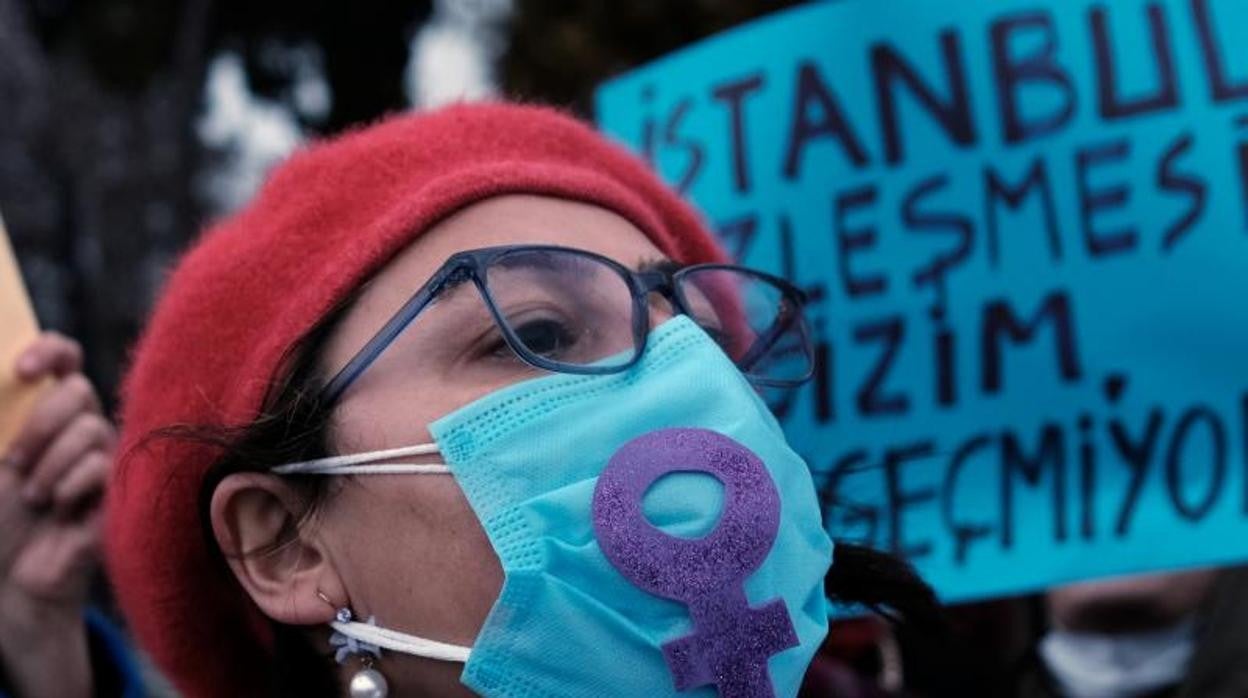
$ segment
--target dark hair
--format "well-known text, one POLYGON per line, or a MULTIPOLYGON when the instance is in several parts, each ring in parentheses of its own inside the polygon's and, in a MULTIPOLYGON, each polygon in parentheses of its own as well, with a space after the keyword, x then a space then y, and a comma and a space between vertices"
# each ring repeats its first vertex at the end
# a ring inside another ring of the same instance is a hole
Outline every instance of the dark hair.
MULTIPOLYGON (((243 472, 264 472, 282 463, 312 459, 330 455, 327 433, 332 409, 318 398, 327 378, 319 370, 321 354, 328 339, 353 299, 343 300, 286 353, 279 374, 269 387, 259 416, 249 425, 233 427, 209 426, 177 427, 161 431, 162 436, 189 439, 218 448, 220 455, 208 470, 200 489, 198 505, 201 527, 221 565, 225 564, 224 555, 211 532, 210 503, 215 489, 227 475, 243 472)), ((912 637, 944 638, 948 628, 936 596, 909 564, 891 554, 838 540, 824 589, 829 599, 846 604, 860 604, 886 618, 912 637)), ((340 694, 335 668, 328 652, 317 652, 300 628, 271 621, 275 641, 270 694, 276 696, 332 697, 340 694)), ((312 521, 330 493, 328 477, 291 478, 291 485, 300 489, 307 505, 300 517, 270 544, 256 550, 230 553, 244 555, 270 554, 293 541, 299 527, 312 521)))
MULTIPOLYGON (((329 455, 328 424, 333 411, 318 398, 327 379, 319 371, 319 360, 326 341, 354 300, 354 295, 339 303, 288 350, 266 393, 259 416, 247 425, 177 425, 160 430, 152 436, 186 440, 215 449, 218 455, 205 474, 198 495, 197 507, 201 531, 223 570, 226 556, 271 555, 295 540, 299 528, 313 521, 330 492, 329 477, 290 478, 290 485, 298 491, 306 505, 297 520, 281 531, 276 540, 254 550, 222 551, 211 531, 211 500, 218 485, 231 473, 264 472, 281 463, 312 459, 329 455)), ((274 644, 267 694, 280 698, 335 698, 341 694, 335 666, 328 651, 320 652, 309 642, 302 628, 269 620, 274 644)))

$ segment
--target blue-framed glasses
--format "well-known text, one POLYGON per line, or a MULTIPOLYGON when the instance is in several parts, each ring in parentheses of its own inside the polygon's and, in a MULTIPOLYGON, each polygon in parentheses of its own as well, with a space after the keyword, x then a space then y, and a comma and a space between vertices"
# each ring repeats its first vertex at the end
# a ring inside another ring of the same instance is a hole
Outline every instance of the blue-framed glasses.
POLYGON ((327 384, 320 398, 331 405, 384 355, 409 353, 405 360, 438 364, 444 371, 515 370, 517 364, 559 373, 606 374, 627 370, 642 357, 651 323, 675 312, 685 314, 707 331, 750 379, 761 386, 794 386, 808 379, 812 371, 812 351, 802 310, 805 300, 803 292, 779 277, 731 264, 702 264, 682 267, 666 261, 634 271, 609 258, 587 251, 548 245, 513 245, 465 251, 453 255, 327 384), (403 344, 420 326, 429 337, 403 344), (657 304, 659 297, 668 301, 664 308, 657 304))

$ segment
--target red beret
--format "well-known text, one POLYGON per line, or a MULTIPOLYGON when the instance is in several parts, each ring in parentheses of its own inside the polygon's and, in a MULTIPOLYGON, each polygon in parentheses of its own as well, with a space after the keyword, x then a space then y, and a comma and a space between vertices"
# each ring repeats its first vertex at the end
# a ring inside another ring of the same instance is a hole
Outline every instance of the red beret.
POLYGON ((723 255, 698 216, 638 160, 576 120, 551 109, 504 104, 454 106, 426 114, 400 116, 299 151, 277 170, 247 209, 207 231, 175 268, 135 353, 121 395, 122 456, 109 493, 106 554, 117 599, 139 643, 187 697, 254 695, 270 660, 268 625, 229 572, 216 562, 197 514, 197 499, 204 475, 217 455, 212 449, 178 440, 145 438, 172 425, 244 425, 254 419, 287 351, 324 315, 428 227, 465 205, 502 193, 536 193, 592 203, 615 211, 640 227, 663 252, 682 262, 719 261, 723 255))

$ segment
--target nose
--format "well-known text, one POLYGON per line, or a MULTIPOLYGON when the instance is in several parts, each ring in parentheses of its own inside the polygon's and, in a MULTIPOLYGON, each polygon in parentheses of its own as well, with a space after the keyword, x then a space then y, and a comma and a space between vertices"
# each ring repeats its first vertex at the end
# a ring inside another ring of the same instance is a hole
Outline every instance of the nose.
POLYGON ((663 323, 675 316, 678 312, 671 300, 666 294, 656 290, 651 292, 647 296, 647 300, 650 328, 652 330, 663 323))

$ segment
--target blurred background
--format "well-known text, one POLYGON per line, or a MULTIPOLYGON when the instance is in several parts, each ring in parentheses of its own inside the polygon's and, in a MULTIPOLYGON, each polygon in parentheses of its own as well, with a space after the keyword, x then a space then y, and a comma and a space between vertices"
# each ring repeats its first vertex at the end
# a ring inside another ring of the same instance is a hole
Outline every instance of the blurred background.
POLYGON ((439 0, 432 2, 386 2, 183 0, 0 0, 0 206, 42 324, 79 339, 86 349, 88 374, 111 402, 126 355, 173 258, 203 226, 246 202, 271 167, 303 142, 377 119, 387 113, 497 95, 562 105, 588 116, 593 87, 603 79, 705 36, 795 2, 689 0, 675 3, 652 0, 625 3, 518 0, 439 0))

